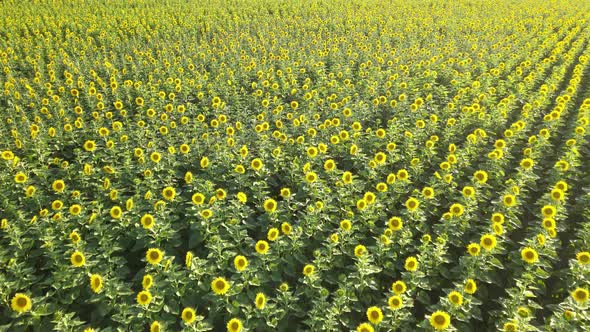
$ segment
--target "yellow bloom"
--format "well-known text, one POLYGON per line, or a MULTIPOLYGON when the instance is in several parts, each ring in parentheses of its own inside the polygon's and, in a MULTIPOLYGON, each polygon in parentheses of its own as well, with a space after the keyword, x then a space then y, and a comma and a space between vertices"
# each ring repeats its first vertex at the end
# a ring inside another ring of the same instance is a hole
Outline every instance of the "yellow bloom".
POLYGON ((249 264, 247 258, 241 255, 239 255, 234 258, 234 265, 236 269, 236 270, 240 272, 245 270, 249 264))
POLYGON ((556 211, 557 212, 555 207, 550 205, 546 205, 542 207, 541 212, 544 218, 552 218, 556 215, 556 211))
POLYGON ((404 293, 406 291, 407 287, 404 281, 398 280, 392 284, 392 290, 395 294, 399 295, 404 293))
POLYGON ((315 271, 315 266, 311 265, 312 264, 308 264, 304 266, 303 270, 303 274, 306 276, 308 276, 312 275, 315 271))
POLYGON ((391 217, 388 221, 388 228, 392 230, 393 231, 398 231, 402 229, 403 225, 402 219, 399 217, 391 217))
POLYGON ((233 318, 228 322, 226 327, 228 332, 240 332, 242 329, 242 323, 239 319, 235 318, 233 318))
POLYGON ((274 213, 277 207, 277 202, 273 199, 266 199, 263 204, 264 210, 269 213, 274 213))
POLYGON ((478 256, 480 252, 480 245, 479 245, 476 243, 471 243, 467 246, 467 249, 468 253, 472 256, 478 256))
POLYGON ((371 323, 375 325, 379 324, 382 320, 383 319, 383 315, 381 309, 375 306, 368 308, 366 314, 368 319, 371 323))
POLYGON ((356 257, 360 257, 364 255, 367 251, 366 247, 364 245, 360 245, 360 244, 356 246, 354 250, 354 254, 356 257))
POLYGON ((453 291, 449 293, 448 298, 449 302, 455 306, 461 306, 463 303, 463 297, 460 292, 455 291, 453 291))
POLYGON ((146 290, 145 290, 138 292, 136 299, 138 304, 145 306, 149 305, 152 299, 152 296, 150 292, 146 290))
POLYGON ((450 324, 450 318, 449 314, 443 311, 436 311, 431 315, 430 320, 429 320, 432 327, 437 330, 445 330, 450 324))
POLYGON ((410 197, 405 203, 406 208, 411 212, 415 211, 419 206, 420 204, 418 200, 412 197, 410 197))
POLYGON ((255 250, 260 254, 265 254, 267 253, 269 249, 269 243, 263 240, 259 240, 256 244, 255 246, 255 250))
POLYGON ((472 279, 467 279, 465 283, 464 289, 465 293, 469 294, 473 294, 475 293, 477 289, 477 285, 475 281, 472 279))
POLYGON ((452 204, 449 210, 449 211, 452 215, 457 217, 462 215, 464 213, 464 209, 463 205, 456 203, 454 204, 452 204))
POLYGON ((52 189, 56 192, 60 193, 64 191, 66 186, 63 180, 55 180, 52 184, 52 189))
POLYGON ((528 247, 525 247, 525 248, 521 250, 521 256, 524 261, 529 264, 533 264, 538 261, 538 254, 536 250, 532 248, 528 247))
POLYGON ((151 275, 147 274, 143 276, 142 281, 142 288, 146 290, 150 289, 153 285, 153 278, 151 275))
POLYGON ((577 261, 581 264, 586 265, 590 263, 590 252, 584 251, 585 252, 580 252, 576 254, 577 261))
POLYGON ((263 163, 261 159, 257 158, 256 158, 251 161, 251 168, 256 171, 258 171, 263 168, 263 163))
POLYGON ((589 296, 589 292, 587 289, 581 288, 576 288, 571 294, 572 298, 577 302, 580 304, 583 304, 588 300, 589 296))
POLYGON ((171 201, 175 198, 176 194, 176 192, 174 188, 169 186, 167 187, 165 187, 162 191, 162 195, 166 200, 171 201))
POLYGON ((489 251, 493 250, 496 246, 497 244, 497 240, 495 236, 491 234, 486 234, 481 237, 480 242, 481 247, 488 251, 489 251))
POLYGON ((71 264, 75 267, 81 267, 85 265, 85 257, 83 253, 79 251, 75 251, 71 256, 70 258, 71 264))
POLYGON ((14 179, 15 183, 21 184, 26 182, 28 178, 24 173, 20 172, 19 172, 15 175, 14 179))
POLYGON ((403 302, 402 298, 398 295, 393 295, 395 296, 391 296, 388 300, 388 303, 389 307, 393 310, 397 310, 401 308, 403 306, 403 302))
POLYGON ((11 302, 11 308, 15 311, 21 314, 31 310, 32 306, 32 302, 30 298, 30 297, 25 294, 21 293, 16 293, 12 299, 11 302))
POLYGON ((211 282, 211 288, 216 295, 222 295, 226 294, 230 287, 229 283, 223 278, 222 277, 218 277, 211 282))
POLYGON ((192 324, 196 319, 196 313, 194 309, 192 308, 187 308, 189 307, 185 308, 184 308, 181 314, 181 317, 185 324, 192 324))
POLYGON ((144 214, 141 218, 141 223, 144 229, 151 229, 153 226, 155 221, 153 215, 149 214, 144 214))
POLYGON ((255 300, 255 305, 257 309, 262 310, 266 305, 266 296, 262 293, 257 293, 255 300))
POLYGON ((163 259, 163 255, 162 251, 156 248, 150 248, 146 253, 146 258, 149 263, 155 265, 159 264, 162 259, 163 259))
POLYGON ((86 151, 91 152, 95 151, 96 147, 96 145, 95 141, 91 140, 87 140, 84 144, 83 146, 86 151))
POLYGON ((357 328, 357 332, 374 332, 374 329, 370 324, 366 323, 361 323, 357 328))
POLYGON ((417 270, 419 265, 417 260, 415 257, 411 256, 406 259, 404 267, 407 271, 413 272, 417 270))
POLYGON ((514 195, 508 194, 504 196, 503 195, 502 201, 505 207, 512 207, 516 205, 516 198, 514 195))
POLYGON ((150 328, 149 332, 161 332, 162 330, 162 326, 158 321, 154 321, 150 326, 150 328))

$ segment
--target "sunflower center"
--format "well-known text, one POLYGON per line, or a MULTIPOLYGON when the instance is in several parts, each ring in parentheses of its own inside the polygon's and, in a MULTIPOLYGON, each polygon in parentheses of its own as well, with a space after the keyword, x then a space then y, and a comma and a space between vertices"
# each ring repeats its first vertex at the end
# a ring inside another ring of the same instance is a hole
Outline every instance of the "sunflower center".
POLYGON ((21 307, 25 307, 26 306, 28 302, 26 298, 22 297, 18 298, 16 302, 17 306, 21 307))
POLYGON ((372 311, 371 314, 371 318, 374 319, 378 319, 379 317, 379 313, 376 311, 372 311))
POLYGON ((159 253, 155 251, 154 251, 150 253, 150 258, 153 260, 157 260, 159 257, 159 253))
POLYGON ((74 258, 75 262, 79 263, 83 262, 81 261, 83 260, 81 255, 75 255, 74 258))
POLYGON ((446 321, 445 317, 441 315, 436 315, 434 318, 435 323, 439 325, 443 325, 446 321))
POLYGON ((225 285, 226 284, 222 281, 220 280, 216 282, 216 287, 219 289, 223 289, 225 285))
POLYGON ((533 259, 534 257, 534 253, 530 251, 528 251, 525 253, 525 257, 528 259, 533 259))

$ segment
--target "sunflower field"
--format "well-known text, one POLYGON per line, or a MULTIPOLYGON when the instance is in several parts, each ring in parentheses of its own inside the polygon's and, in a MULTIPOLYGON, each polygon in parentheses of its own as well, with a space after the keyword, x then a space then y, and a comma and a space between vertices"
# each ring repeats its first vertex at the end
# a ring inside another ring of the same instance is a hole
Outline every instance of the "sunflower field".
POLYGON ((360 0, 126 0, 8 0, 0 4, 0 331, 360 331, 590 331, 590 1, 360 0))

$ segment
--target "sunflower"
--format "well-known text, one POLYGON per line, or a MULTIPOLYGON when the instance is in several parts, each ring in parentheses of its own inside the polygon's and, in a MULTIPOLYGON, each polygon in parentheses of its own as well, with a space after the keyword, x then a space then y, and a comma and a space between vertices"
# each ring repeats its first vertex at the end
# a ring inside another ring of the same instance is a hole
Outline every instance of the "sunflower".
POLYGON ((150 328, 149 332, 161 332, 162 330, 162 325, 158 321, 154 321, 150 326, 150 328))
POLYGON ((269 198, 264 201, 263 206, 264 210, 268 213, 274 213, 276 210, 277 206, 277 202, 273 199, 269 198))
POLYGON ((167 187, 165 187, 162 191, 162 195, 166 200, 171 201, 175 198, 176 194, 176 192, 174 188, 169 186, 167 187))
POLYGON ((484 234, 480 239, 480 246, 486 250, 489 251, 493 250, 496 246, 497 244, 497 240, 495 236, 491 234, 484 234))
POLYGON ((122 216, 122 209, 118 206, 113 206, 110 210, 110 214, 113 219, 120 219, 122 216))
POLYGON ((487 182, 488 178, 488 174, 487 172, 482 170, 479 170, 475 172, 473 176, 474 176, 475 180, 480 184, 484 184, 487 182))
POLYGON ((327 159, 324 164, 324 168, 327 172, 331 172, 332 171, 336 168, 336 164, 334 160, 330 159, 327 159))
POLYGON ((149 214, 144 214, 141 218, 141 223, 144 229, 151 229, 154 225, 155 222, 154 219, 153 215, 149 214))
POLYGON ((263 163, 261 159, 257 158, 256 158, 251 161, 251 168, 256 171, 258 171, 263 168, 263 163))
POLYGON ((209 209, 205 209, 200 212, 201 217, 205 218, 203 219, 208 219, 213 215, 213 211, 209 209))
POLYGON ((464 288, 465 293, 469 294, 473 294, 475 293, 477 289, 477 285, 474 279, 467 279, 465 283, 464 288))
POLYGON ((399 231, 401 228, 402 230, 403 224, 402 219, 399 217, 391 217, 388 221, 388 227, 393 231, 399 231))
POLYGON ((151 275, 147 274, 143 276, 142 281, 142 288, 145 290, 149 290, 153 285, 153 278, 151 275))
POLYGON ((449 212, 454 216, 458 217, 462 215, 464 212, 464 206, 458 203, 454 203, 454 205, 453 203, 449 209, 449 212))
POLYGON ((255 248, 256 252, 260 254, 265 254, 267 253, 269 249, 269 243, 263 240, 260 240, 256 243, 255 248))
POLYGON ((463 196, 467 198, 471 198, 475 197, 476 192, 474 188, 474 187, 469 186, 465 186, 462 190, 462 192, 463 196))
POLYGON ((562 190, 555 188, 557 189, 553 189, 550 194, 552 200, 559 202, 564 200, 565 194, 562 190))
POLYGON ((181 317, 185 324, 192 324, 196 319, 196 313, 194 309, 192 308, 187 307, 182 310, 181 317))
POLYGON ((281 225, 281 230, 285 236, 291 234, 292 230, 292 226, 287 222, 283 222, 281 225))
POLYGON ((413 212, 419 207, 420 203, 418 200, 412 197, 410 197, 405 203, 405 205, 408 210, 408 211, 413 212))
POLYGON ((397 310, 403 307, 403 301, 401 297, 397 295, 395 295, 390 297, 389 296, 388 302, 389 308, 393 310, 397 310))
POLYGON ((313 274, 315 271, 315 266, 310 264, 306 264, 303 269, 303 273, 305 276, 309 276, 313 274))
POLYGON ((504 222, 504 215, 500 213, 493 213, 491 217, 491 221, 494 223, 503 224, 504 222))
POLYGON ((407 287, 404 281, 398 280, 392 284, 392 290, 395 294, 399 295, 405 292, 407 288, 407 287))
POLYGON ((260 293, 257 293, 255 300, 255 305, 257 309, 262 310, 266 305, 266 297, 263 293, 259 292, 260 293))
POLYGON ((538 254, 536 250, 532 248, 528 247, 525 247, 525 248, 521 250, 521 256, 524 261, 529 264, 533 264, 538 261, 538 254))
POLYGON ((30 298, 30 297, 25 294, 21 293, 16 293, 12 299, 11 302, 11 308, 15 311, 22 314, 32 309, 32 302, 30 298))
POLYGON ((204 156, 203 156, 200 161, 200 166, 202 169, 206 169, 210 164, 210 161, 208 157, 204 156))
POLYGON ((443 311, 435 311, 431 316, 429 320, 432 327, 437 330, 445 330, 450 324, 450 318, 449 314, 443 311))
POLYGON ((229 283, 223 278, 222 277, 218 277, 211 282, 211 288, 216 295, 222 295, 226 294, 230 287, 229 283))
POLYGON ((554 219, 552 218, 545 218, 544 220, 543 218, 542 224, 543 228, 547 230, 555 229, 556 225, 556 223, 554 219))
POLYGON ((72 231, 69 235, 69 239, 75 244, 79 243, 81 239, 81 237, 78 232, 74 231, 72 231))
POLYGON ((517 321, 510 321, 503 324, 503 331, 508 332, 514 332, 518 331, 518 325, 517 321))
POLYGON ((146 290, 145 290, 138 292, 136 299, 137 303, 143 306, 145 306, 149 305, 152 299, 152 296, 150 292, 146 290))
POLYGON ((433 198, 434 196, 434 189, 431 187, 424 187, 422 190, 422 194, 424 198, 429 199, 433 198))
POLYGON ((544 218, 553 218, 556 214, 556 209, 554 206, 550 205, 546 205, 542 207, 541 212, 544 218))
POLYGON ((353 181, 353 174, 351 172, 347 171, 345 171, 342 175, 342 182, 345 184, 351 184, 353 181))
POLYGON ((95 151, 96 147, 96 145, 95 141, 91 140, 87 140, 84 144, 83 147, 87 152, 91 152, 95 151))
POLYGON ((468 253, 472 256, 478 256, 480 252, 480 248, 481 248, 479 244, 475 243, 470 243, 467 247, 467 249, 468 253))
POLYGON ((579 263, 585 265, 589 264, 590 262, 590 252, 584 251, 585 252, 580 252, 576 254, 576 258, 579 263))
POLYGON ((27 177, 24 173, 20 172, 19 172, 15 175, 14 179, 15 183, 21 184, 26 182, 28 178, 27 177))
POLYGON ((358 244, 354 249, 354 254, 356 257, 360 257, 364 255, 367 251, 366 247, 364 245, 358 244))
POLYGON ((374 332, 374 328, 368 323, 363 323, 359 325, 356 330, 358 331, 356 332, 374 332))
POLYGON ((502 201, 505 207, 512 207, 516 205, 516 198, 515 196, 511 194, 508 194, 503 196, 502 201))
POLYGON ((576 288, 571 294, 572 298, 577 302, 580 304, 583 304, 588 300, 589 296, 589 292, 587 289, 581 288, 576 288))
POLYGON ((345 231, 350 231, 352 227, 351 221, 347 219, 340 221, 340 228, 345 231))
POLYGON ((63 180, 55 180, 52 184, 52 188, 55 192, 60 193, 64 191, 66 187, 65 184, 63 180))
POLYGON ((163 254, 162 251, 156 248, 151 248, 147 250, 146 254, 146 258, 149 263, 153 265, 158 265, 163 258, 163 254))
POLYGON ((529 158, 524 158, 526 159, 521 160, 520 165, 521 168, 525 170, 530 170, 534 166, 534 162, 533 160, 529 158))
POLYGON ((448 298, 449 302, 455 306, 461 306, 463 303, 463 297, 460 292, 454 291, 453 291, 448 294, 448 298))
POLYGON ((71 264, 75 267, 81 267, 85 265, 85 257, 83 253, 79 251, 75 251, 71 256, 70 258, 71 264))
POLYGON ((240 332, 242 329, 242 323, 239 319, 235 318, 232 318, 227 324, 227 331, 230 332, 240 332))
POLYGON ((416 258, 412 256, 411 256, 406 259, 404 267, 406 270, 412 272, 417 270, 419 264, 416 258))
POLYGON ((382 320, 383 318, 383 314, 380 308, 374 306, 367 309, 366 314, 367 317, 370 322, 375 325, 379 324, 382 320))
POLYGON ((150 155, 150 160, 155 163, 159 163, 161 160, 161 154, 157 152, 152 152, 150 155))
POLYGON ((244 271, 247 267, 249 263, 245 256, 239 255, 234 258, 234 266, 238 272, 240 272, 244 271))
POLYGON ((191 199, 194 205, 200 205, 204 204, 205 200, 205 196, 203 194, 199 193, 194 193, 196 194, 193 194, 191 199))
POLYGON ((279 236, 280 233, 278 229, 276 228, 272 228, 268 231, 267 236, 268 240, 273 242, 276 241, 279 236))
POLYGON ((311 183, 312 183, 316 182, 317 178, 317 174, 313 172, 308 172, 305 174, 305 178, 306 182, 311 183))

